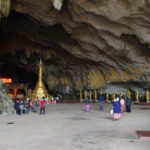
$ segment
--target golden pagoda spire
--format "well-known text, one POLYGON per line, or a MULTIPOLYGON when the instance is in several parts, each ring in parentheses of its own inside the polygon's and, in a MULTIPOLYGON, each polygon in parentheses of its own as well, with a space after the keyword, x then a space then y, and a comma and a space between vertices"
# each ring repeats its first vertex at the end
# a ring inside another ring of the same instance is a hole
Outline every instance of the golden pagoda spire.
POLYGON ((38 75, 39 77, 34 90, 33 95, 34 99, 36 97, 42 98, 44 96, 48 96, 49 95, 47 90, 46 89, 42 79, 42 75, 43 69, 42 65, 42 61, 40 58, 39 69, 39 74, 38 75))

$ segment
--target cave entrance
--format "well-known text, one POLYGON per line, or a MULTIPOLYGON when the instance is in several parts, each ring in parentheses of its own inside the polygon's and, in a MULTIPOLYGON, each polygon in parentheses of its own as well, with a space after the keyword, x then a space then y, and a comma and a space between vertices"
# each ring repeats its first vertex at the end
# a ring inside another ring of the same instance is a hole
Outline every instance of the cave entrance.
POLYGON ((14 94, 11 93, 15 93, 15 95, 15 97, 17 93, 16 93, 17 91, 13 91, 17 89, 18 91, 18 92, 22 93, 23 95, 27 95, 26 87, 27 88, 33 90, 34 87, 38 78, 38 76, 29 65, 27 66, 22 66, 18 64, 8 64, 2 63, 4 64, 0 64, 0 77, 3 78, 10 78, 12 79, 12 83, 10 85, 10 91, 9 89, 10 95, 14 95, 14 94))

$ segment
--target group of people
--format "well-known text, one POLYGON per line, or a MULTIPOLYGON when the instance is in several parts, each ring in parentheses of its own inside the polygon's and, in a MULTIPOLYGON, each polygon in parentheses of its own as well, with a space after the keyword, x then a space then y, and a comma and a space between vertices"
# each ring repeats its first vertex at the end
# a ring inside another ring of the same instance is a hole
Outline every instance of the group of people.
POLYGON ((37 112, 37 108, 41 108, 38 110, 40 110, 40 114, 45 114, 46 105, 47 107, 49 104, 53 104, 60 103, 61 101, 60 97, 54 97, 56 98, 52 97, 51 99, 48 99, 46 96, 41 98, 37 97, 33 100, 29 98, 27 98, 24 100, 20 100, 18 99, 14 101, 14 109, 16 110, 16 114, 22 115, 20 114, 26 114, 30 112, 30 111, 35 112, 37 112))
POLYGON ((37 108, 40 107, 40 114, 45 114, 45 107, 47 106, 47 102, 45 97, 43 97, 40 99, 37 97, 33 102, 32 100, 28 98, 24 100, 16 100, 14 104, 14 109, 16 110, 16 114, 20 115, 22 114, 26 114, 30 112, 30 111, 35 112, 37 112, 37 108))
POLYGON ((129 112, 131 112, 131 103, 132 103, 131 99, 127 98, 126 99, 125 101, 123 98, 124 97, 118 97, 114 99, 113 102, 112 109, 111 109, 113 116, 113 120, 119 120, 120 119, 122 114, 124 111, 129 112))
MULTIPOLYGON (((14 106, 15 109, 17 114, 20 114, 18 115, 29 113, 30 111, 35 112, 37 112, 37 108, 40 107, 39 112, 40 110, 40 114, 45 114, 45 109, 48 104, 56 104, 56 99, 59 103, 60 102, 60 98, 59 97, 55 99, 53 97, 50 101, 45 97, 40 98, 40 100, 37 96, 34 101, 28 98, 25 100, 16 100, 14 106)), ((131 99, 127 98, 126 97, 126 101, 123 97, 116 97, 112 102, 111 114, 113 115, 113 119, 115 120, 119 120, 120 119, 122 114, 125 110, 126 108, 126 112, 131 112, 131 103, 132 103, 131 99)), ((104 110, 105 98, 101 95, 98 100, 99 100, 99 110, 102 111, 104 110)), ((88 96, 87 97, 85 100, 86 106, 85 105, 86 112, 89 112, 90 110, 90 100, 88 96)))
MULTIPOLYGON (((128 96, 125 100, 123 97, 116 97, 113 101, 112 99, 112 104, 111 113, 113 116, 113 120, 119 120, 121 118, 121 114, 125 111, 127 112, 131 112, 131 106, 132 102, 131 99, 128 98, 128 96)), ((99 110, 102 111, 104 110, 104 106, 105 100, 103 96, 101 95, 98 100, 99 102, 99 110)), ((85 100, 85 104, 86 102, 85 108, 86 112, 89 112, 90 110, 90 100, 88 96, 87 97, 85 100)))

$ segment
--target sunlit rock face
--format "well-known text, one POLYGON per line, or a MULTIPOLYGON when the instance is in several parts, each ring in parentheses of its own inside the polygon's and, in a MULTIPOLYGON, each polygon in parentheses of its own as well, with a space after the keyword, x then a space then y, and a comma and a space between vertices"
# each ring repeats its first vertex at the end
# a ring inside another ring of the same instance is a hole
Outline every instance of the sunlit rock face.
POLYGON ((142 85, 148 85, 150 81, 150 47, 150 0, 100 0, 64 0, 60 9, 55 9, 53 1, 49 0, 14 0, 12 3, 12 10, 9 17, 0 21, 0 37, 1 63, 8 63, 7 56, 11 62, 11 63, 24 68, 28 71, 38 72, 38 63, 40 58, 42 58, 44 66, 43 71, 44 80, 50 90, 62 91, 67 93, 72 89, 95 88, 99 88, 111 83, 118 82, 124 85, 125 82, 129 83, 133 81, 142 85))

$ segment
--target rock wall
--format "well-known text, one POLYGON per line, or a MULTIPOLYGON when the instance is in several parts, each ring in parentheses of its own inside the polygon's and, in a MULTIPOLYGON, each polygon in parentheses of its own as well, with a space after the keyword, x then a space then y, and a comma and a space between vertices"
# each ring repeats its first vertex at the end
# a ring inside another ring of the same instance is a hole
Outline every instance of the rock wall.
POLYGON ((8 87, 0 80, 0 114, 6 115, 10 115, 15 113, 13 101, 12 100, 7 94, 8 87))
POLYGON ((68 91, 68 87, 73 90, 75 89, 100 88, 112 82, 121 83, 128 82, 143 82, 148 85, 150 81, 149 77, 150 55, 150 30, 149 26, 150 22, 150 0, 93 0, 64 0, 59 11, 54 8, 54 1, 46 0, 13 0, 12 4, 10 16, 6 19, 1 20, 0 25, 0 50, 1 64, 10 61, 18 67, 26 68, 27 71, 31 70, 36 73, 38 73, 38 63, 40 58, 43 58, 44 67, 44 71, 43 73, 45 84, 46 82, 50 90, 56 89, 56 91, 68 91))

